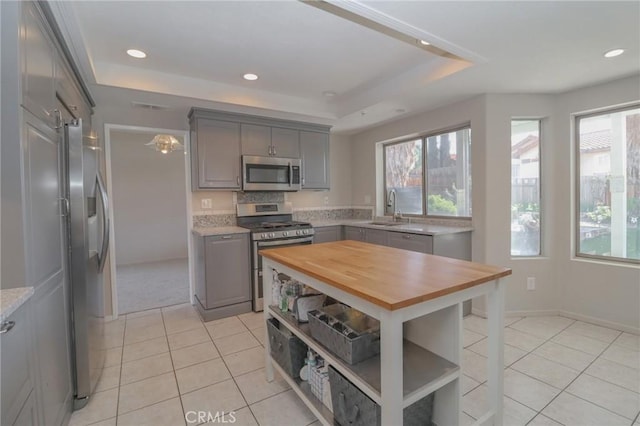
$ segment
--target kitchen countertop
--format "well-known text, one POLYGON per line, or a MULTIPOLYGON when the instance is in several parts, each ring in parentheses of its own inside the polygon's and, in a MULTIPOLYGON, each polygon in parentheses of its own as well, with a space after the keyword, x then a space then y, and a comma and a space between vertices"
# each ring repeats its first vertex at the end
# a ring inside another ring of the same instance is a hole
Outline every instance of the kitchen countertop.
POLYGON ((6 289, 0 290, 0 321, 3 321, 13 313, 29 299, 34 293, 34 287, 20 287, 22 288, 6 289))
POLYGON ((356 241, 347 240, 326 243, 319 245, 310 245, 260 250, 262 256, 280 263, 297 271, 389 310, 394 310, 410 306, 510 275, 511 269, 403 250, 356 241))
POLYGON ((251 231, 248 229, 236 226, 225 226, 223 227, 196 227, 192 228, 192 232, 200 236, 211 236, 216 235, 233 234, 248 233, 251 231))
POLYGON ((343 226, 351 226, 399 232, 429 235, 440 235, 474 231, 472 226, 453 226, 437 225, 422 223, 404 223, 400 225, 386 226, 388 225, 377 225, 371 224, 372 220, 364 221, 360 219, 355 220, 351 219, 344 220, 322 221, 312 221, 312 227, 343 226))

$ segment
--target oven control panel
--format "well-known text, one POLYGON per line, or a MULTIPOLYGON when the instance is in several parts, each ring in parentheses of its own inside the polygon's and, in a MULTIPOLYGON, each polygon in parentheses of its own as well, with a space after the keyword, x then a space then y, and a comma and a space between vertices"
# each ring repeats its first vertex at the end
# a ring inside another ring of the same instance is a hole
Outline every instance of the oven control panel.
POLYGON ((308 229, 291 230, 285 231, 263 232, 258 232, 252 233, 252 238, 254 241, 259 240, 267 240, 284 239, 300 237, 306 237, 314 235, 314 231, 313 227, 308 229))

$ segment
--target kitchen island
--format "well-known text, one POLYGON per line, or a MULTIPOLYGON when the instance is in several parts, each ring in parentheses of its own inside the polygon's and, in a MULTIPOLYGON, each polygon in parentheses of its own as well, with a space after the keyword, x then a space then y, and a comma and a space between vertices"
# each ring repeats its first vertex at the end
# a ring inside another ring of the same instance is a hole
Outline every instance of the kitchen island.
MULTIPOLYGON (((402 425, 403 409, 435 391, 433 420, 438 426, 460 424, 462 337, 462 302, 472 297, 487 296, 489 332, 488 382, 489 394, 489 410, 477 423, 491 421, 496 425, 502 425, 503 365, 504 283, 499 279, 512 274, 509 269, 397 249, 355 241, 340 241, 322 244, 263 250, 263 274, 265 281, 265 321, 273 316, 381 407, 381 425, 402 425), (274 269, 364 313, 380 321, 380 355, 354 365, 345 363, 312 338, 307 324, 300 324, 270 305, 274 269)), ((309 392, 306 383, 288 376, 270 356, 270 347, 268 338, 265 345, 267 380, 272 381, 274 368, 279 371, 318 419, 324 424, 333 424, 333 414, 309 392)))

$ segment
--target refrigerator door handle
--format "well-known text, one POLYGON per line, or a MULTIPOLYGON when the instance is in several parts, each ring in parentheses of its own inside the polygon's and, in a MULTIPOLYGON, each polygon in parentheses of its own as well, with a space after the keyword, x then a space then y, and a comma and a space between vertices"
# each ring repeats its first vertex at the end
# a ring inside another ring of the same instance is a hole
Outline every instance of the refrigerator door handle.
POLYGON ((100 272, 102 272, 104 268, 109 242, 109 204, 107 192, 101 176, 98 170, 97 175, 97 185, 99 194, 101 199, 103 219, 103 224, 102 247, 98 259, 99 263, 98 267, 100 272))

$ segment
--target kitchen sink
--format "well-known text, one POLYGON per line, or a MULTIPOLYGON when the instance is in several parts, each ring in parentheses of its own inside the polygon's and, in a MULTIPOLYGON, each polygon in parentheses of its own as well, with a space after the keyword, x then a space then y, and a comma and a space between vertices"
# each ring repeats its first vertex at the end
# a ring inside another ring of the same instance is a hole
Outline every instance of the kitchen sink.
POLYGON ((371 225, 386 226, 396 226, 405 224, 407 223, 402 222, 398 222, 380 221, 373 221, 367 223, 371 225))

